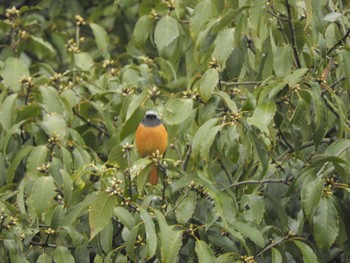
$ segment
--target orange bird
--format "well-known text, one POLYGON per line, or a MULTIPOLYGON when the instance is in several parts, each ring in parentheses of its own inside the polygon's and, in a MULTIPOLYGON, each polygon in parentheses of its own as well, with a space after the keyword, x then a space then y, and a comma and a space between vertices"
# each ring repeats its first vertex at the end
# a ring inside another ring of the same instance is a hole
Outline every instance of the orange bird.
MULTIPOLYGON (((157 112, 153 111, 147 111, 144 118, 139 125, 136 130, 135 141, 137 150, 142 157, 150 156, 158 150, 160 155, 164 155, 167 147, 168 141, 168 135, 167 131, 165 127, 159 118, 157 112)), ((150 176, 149 180, 152 185, 156 185, 158 181, 158 169, 156 164, 152 164, 150 171, 150 176)))

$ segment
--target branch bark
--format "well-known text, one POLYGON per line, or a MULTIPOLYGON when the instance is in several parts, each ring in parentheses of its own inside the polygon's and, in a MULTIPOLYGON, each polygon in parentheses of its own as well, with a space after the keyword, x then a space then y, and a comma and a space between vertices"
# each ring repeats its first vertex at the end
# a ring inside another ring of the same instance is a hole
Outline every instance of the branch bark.
POLYGON ((289 2, 289 0, 285 0, 286 8, 287 8, 288 20, 289 27, 291 31, 291 41, 294 59, 296 64, 297 68, 301 68, 302 67, 301 64, 297 48, 296 44, 296 40, 295 29, 292 18, 291 10, 291 6, 289 2))

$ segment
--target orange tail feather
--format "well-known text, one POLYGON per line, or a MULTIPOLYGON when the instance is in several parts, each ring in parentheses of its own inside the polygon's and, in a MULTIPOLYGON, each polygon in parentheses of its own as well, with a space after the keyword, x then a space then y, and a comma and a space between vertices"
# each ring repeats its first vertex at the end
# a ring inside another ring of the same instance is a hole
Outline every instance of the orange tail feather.
POLYGON ((152 185, 157 185, 158 179, 158 167, 156 165, 152 165, 151 167, 149 181, 152 185))

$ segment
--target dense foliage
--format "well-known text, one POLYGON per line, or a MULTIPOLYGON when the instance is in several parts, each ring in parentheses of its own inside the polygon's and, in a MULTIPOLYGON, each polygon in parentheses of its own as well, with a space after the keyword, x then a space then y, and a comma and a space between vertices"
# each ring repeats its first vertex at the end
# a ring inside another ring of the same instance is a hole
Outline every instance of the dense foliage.
POLYGON ((26 1, 1 1, 0 42, 0 253, 2 262, 153 262, 350 262, 350 184, 350 125, 349 116, 350 60, 350 3, 346 0, 142 0, 90 1, 64 0, 26 1), (140 158, 133 146, 135 130, 147 109, 158 110, 168 130, 170 142, 164 159, 158 157, 140 158), (160 182, 154 187, 147 182, 150 163, 157 163, 162 172, 160 182))

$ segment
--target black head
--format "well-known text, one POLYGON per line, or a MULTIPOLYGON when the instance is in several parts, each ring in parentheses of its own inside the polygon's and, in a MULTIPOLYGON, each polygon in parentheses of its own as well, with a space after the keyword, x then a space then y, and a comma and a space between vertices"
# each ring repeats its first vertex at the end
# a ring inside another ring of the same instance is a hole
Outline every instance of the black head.
POLYGON ((146 112, 145 117, 142 121, 141 123, 145 126, 148 127, 155 127, 160 125, 161 123, 161 121, 158 116, 157 112, 150 110, 146 112))

